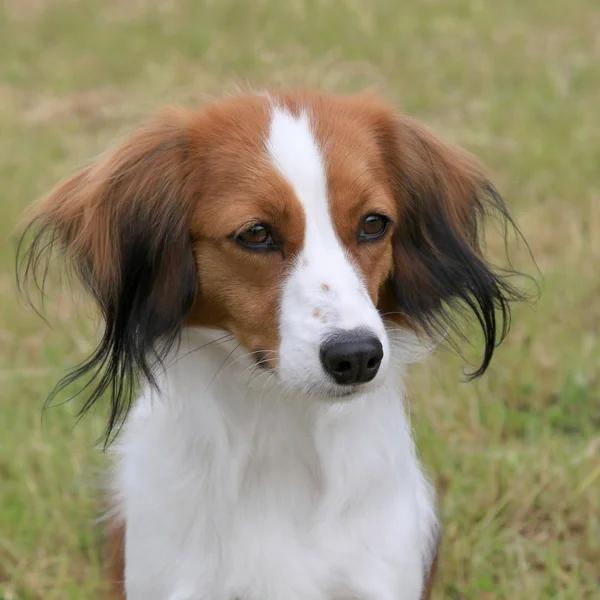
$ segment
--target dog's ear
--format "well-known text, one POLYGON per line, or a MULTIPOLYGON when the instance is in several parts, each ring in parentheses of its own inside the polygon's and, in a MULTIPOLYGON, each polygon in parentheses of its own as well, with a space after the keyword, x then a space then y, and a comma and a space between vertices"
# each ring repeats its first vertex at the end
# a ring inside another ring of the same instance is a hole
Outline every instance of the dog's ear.
POLYGON ((496 213, 504 223, 513 224, 501 198, 487 179, 478 161, 468 153, 442 142, 426 129, 410 119, 399 116, 386 107, 379 107, 374 111, 377 140, 382 153, 391 189, 399 208, 399 217, 393 241, 394 269, 381 297, 386 309, 396 312, 404 323, 439 337, 454 333, 464 337, 466 312, 474 315, 483 333, 484 347, 481 363, 470 376, 476 377, 484 373, 489 365, 496 347, 507 334, 510 323, 510 302, 522 297, 510 282, 513 273, 495 268, 486 261, 484 253, 482 218, 489 213, 496 213))
POLYGON ((89 408, 107 390, 112 400, 106 440, 129 408, 136 378, 139 374, 153 383, 153 367, 164 357, 178 337, 184 318, 195 298, 197 272, 190 238, 189 225, 194 192, 198 189, 191 163, 186 130, 186 112, 171 110, 162 113, 150 124, 133 135, 107 157, 88 167, 55 189, 37 206, 20 246, 23 251, 18 260, 22 279, 34 278, 53 246, 57 246, 99 305, 105 322, 103 337, 92 355, 57 385, 51 397, 82 375, 91 374, 91 381, 86 388, 90 391, 83 410, 89 408))

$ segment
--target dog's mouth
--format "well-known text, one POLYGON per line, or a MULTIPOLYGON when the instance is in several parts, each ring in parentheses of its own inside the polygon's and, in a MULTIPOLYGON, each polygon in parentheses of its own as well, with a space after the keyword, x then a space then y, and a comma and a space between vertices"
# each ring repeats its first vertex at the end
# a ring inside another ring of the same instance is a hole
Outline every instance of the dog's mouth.
POLYGON ((317 384, 306 390, 309 396, 325 403, 331 403, 351 401, 356 397, 360 396, 364 386, 360 385, 342 386, 317 384))
POLYGON ((333 383, 325 388, 322 387, 315 391, 322 401, 334 403, 337 402, 352 402, 353 400, 369 394, 380 388, 384 381, 380 379, 376 379, 368 382, 349 385, 337 385, 333 383))

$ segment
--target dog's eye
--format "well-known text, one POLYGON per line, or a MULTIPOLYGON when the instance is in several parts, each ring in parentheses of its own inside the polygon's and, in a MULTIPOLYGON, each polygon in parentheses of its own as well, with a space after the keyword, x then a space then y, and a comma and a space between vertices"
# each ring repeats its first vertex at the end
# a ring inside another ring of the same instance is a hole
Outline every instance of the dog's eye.
POLYGON ((384 235, 388 227, 389 220, 386 216, 377 214, 372 214, 365 217, 362 222, 358 237, 360 241, 367 241, 377 239, 384 235))
POLYGON ((275 244, 271 230, 266 224, 257 224, 237 234, 235 239, 242 245, 252 249, 261 250, 273 248, 277 244, 275 244))

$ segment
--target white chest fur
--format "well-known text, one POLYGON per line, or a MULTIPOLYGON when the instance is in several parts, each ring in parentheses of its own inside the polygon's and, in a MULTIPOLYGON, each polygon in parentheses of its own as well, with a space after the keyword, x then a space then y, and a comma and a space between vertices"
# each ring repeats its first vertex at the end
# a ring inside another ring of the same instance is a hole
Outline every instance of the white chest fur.
POLYGON ((402 402, 401 387, 391 372, 386 384, 371 394, 345 402, 323 403, 283 394, 265 373, 249 384, 248 362, 232 355, 229 367, 222 364, 232 348, 222 344, 189 353, 206 342, 206 332, 193 332, 161 380, 161 396, 147 390, 131 415, 118 448, 115 489, 126 526, 126 588, 130 600, 419 600, 436 530, 432 492, 419 467, 402 402))

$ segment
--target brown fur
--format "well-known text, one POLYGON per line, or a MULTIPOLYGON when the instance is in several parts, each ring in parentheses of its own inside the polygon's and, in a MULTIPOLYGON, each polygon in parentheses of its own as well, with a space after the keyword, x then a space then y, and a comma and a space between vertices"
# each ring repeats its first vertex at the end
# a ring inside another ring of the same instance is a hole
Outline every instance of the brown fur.
POLYGON ((422 600, 431 600, 435 581, 437 576, 441 544, 441 536, 438 535, 436 542, 433 558, 426 577, 424 589, 422 595, 422 600))
POLYGON ((124 580, 125 558, 125 528, 123 523, 114 519, 110 519, 107 523, 105 529, 105 537, 106 541, 105 546, 106 575, 108 580, 110 596, 111 600, 125 600, 124 580))

